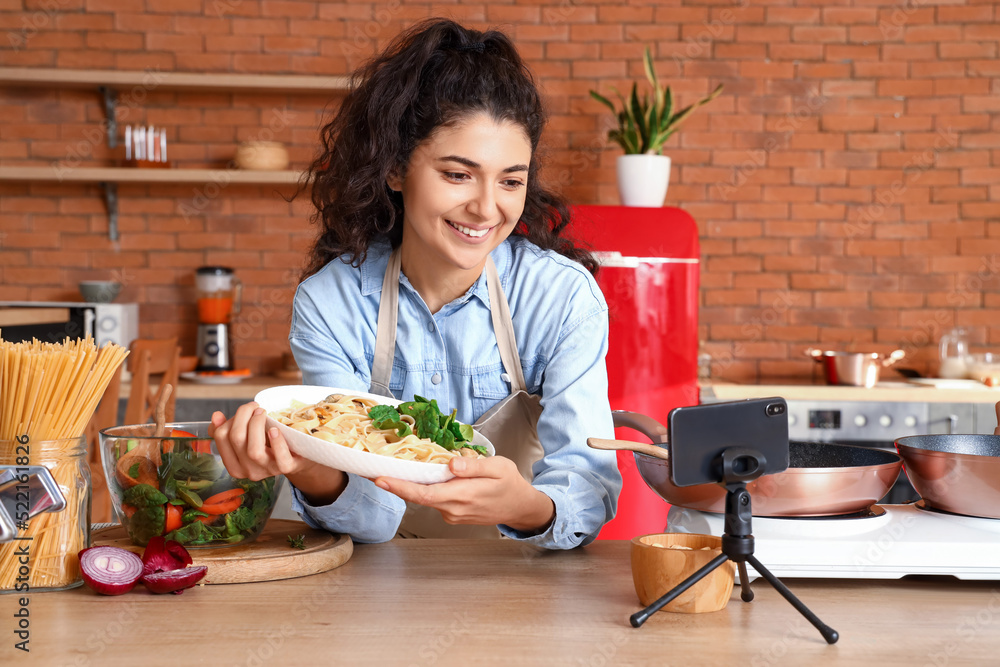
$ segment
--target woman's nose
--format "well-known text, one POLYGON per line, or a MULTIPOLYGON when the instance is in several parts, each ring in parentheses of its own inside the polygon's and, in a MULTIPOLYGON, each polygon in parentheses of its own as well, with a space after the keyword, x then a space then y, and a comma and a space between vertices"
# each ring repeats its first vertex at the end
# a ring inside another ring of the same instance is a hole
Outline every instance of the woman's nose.
POLYGON ((495 196, 492 189, 488 184, 479 189, 466 205, 471 212, 484 220, 488 220, 496 216, 497 208, 497 204, 495 196))

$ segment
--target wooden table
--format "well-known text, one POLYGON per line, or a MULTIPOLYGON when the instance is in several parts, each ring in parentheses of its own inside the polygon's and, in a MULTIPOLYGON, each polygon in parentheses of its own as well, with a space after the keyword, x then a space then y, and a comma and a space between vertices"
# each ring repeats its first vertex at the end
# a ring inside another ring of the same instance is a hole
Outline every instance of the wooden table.
POLYGON ((789 580, 790 588, 825 621, 840 632, 840 643, 829 647, 806 621, 763 581, 754 582, 755 601, 743 604, 736 589, 725 611, 691 616, 660 611, 638 630, 628 626, 628 616, 639 608, 630 575, 629 542, 603 541, 569 552, 541 552, 511 541, 395 541, 380 545, 358 545, 350 562, 321 575, 267 583, 206 586, 175 595, 153 596, 141 588, 120 597, 102 597, 86 589, 30 595, 30 655, 13 650, 15 597, 0 596, 0 664, 97 665, 177 664, 182 665, 634 665, 923 665, 996 664, 1000 651, 1000 583, 941 579, 877 581, 789 580))

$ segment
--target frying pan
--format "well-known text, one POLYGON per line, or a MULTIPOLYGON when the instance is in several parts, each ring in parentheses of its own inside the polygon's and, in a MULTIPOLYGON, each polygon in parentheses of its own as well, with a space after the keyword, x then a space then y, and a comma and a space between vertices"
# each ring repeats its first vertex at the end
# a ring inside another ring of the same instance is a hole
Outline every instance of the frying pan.
POLYGON ((910 481, 925 503, 932 508, 959 514, 1000 519, 1000 435, 919 435, 899 438, 895 442, 910 481))
MULTIPOLYGON (((753 498, 753 516, 825 516, 858 512, 867 508, 883 497, 899 475, 903 460, 894 452, 855 446, 823 443, 789 442, 790 466, 786 471, 762 477, 748 483, 747 488, 753 498)), ((653 418, 633 412, 615 411, 614 426, 634 428, 657 444, 633 443, 628 441, 591 439, 587 442, 594 448, 633 450, 638 471, 649 487, 668 503, 701 511, 721 513, 725 511, 726 490, 715 483, 678 488, 671 480, 666 448, 666 428, 653 418), (640 453, 658 445, 663 456, 640 453)))

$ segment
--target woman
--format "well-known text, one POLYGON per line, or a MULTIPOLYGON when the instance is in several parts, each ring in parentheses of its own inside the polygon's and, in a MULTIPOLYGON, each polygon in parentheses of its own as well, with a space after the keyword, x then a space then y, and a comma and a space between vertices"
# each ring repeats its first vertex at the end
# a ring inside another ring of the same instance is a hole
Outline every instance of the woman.
POLYGON ((306 383, 410 399, 415 395, 436 399, 443 410, 458 409, 458 420, 473 424, 496 445, 497 456, 483 459, 454 458, 450 464, 454 480, 426 486, 388 478, 368 480, 293 456, 276 428, 265 434, 265 413, 253 403, 241 407, 232 419, 213 414, 214 434, 227 469, 235 476, 255 479, 283 473, 293 485, 293 506, 308 524, 370 542, 401 536, 506 536, 550 548, 571 548, 591 541, 614 513, 621 482, 614 454, 588 449, 587 437, 613 437, 606 378, 607 306, 590 272, 597 269, 592 257, 559 235, 568 222, 567 206, 539 185, 537 149, 545 119, 538 91, 512 43, 501 33, 472 31, 446 20, 430 20, 405 32, 355 75, 356 85, 322 135, 324 151, 311 167, 313 200, 322 229, 295 297, 289 341, 306 383))

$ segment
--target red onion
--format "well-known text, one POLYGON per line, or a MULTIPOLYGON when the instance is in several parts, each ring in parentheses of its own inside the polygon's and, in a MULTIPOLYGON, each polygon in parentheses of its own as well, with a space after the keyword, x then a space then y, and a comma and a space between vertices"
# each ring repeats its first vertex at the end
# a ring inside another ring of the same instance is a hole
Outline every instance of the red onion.
POLYGON ((208 566, 196 566, 153 573, 142 576, 142 581, 146 588, 154 593, 171 593, 180 594, 185 589, 192 587, 206 575, 208 566))
POLYGON ((158 572, 182 569, 193 562, 192 558, 186 549, 179 542, 172 540, 167 541, 161 536, 155 536, 149 540, 142 557, 143 567, 143 576, 158 572))
POLYGON ((121 595, 131 590, 143 575, 143 563, 137 554, 123 548, 107 546, 86 548, 78 553, 82 577, 86 585, 98 593, 108 595, 121 595))

